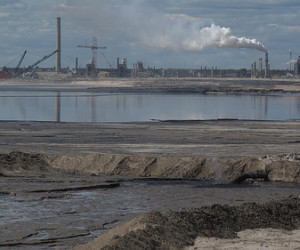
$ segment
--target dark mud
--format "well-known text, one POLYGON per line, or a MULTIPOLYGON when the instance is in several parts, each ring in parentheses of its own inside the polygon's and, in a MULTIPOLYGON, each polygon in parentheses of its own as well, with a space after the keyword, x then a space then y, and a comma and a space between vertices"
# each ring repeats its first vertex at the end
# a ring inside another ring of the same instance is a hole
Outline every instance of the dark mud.
POLYGON ((163 213, 153 211, 142 215, 125 224, 118 226, 86 245, 80 246, 73 249, 103 249, 107 250, 112 249, 181 249, 186 246, 190 246, 194 244, 195 239, 200 236, 224 238, 232 238, 237 237, 237 232, 247 229, 270 228, 276 228, 288 230, 300 229, 300 198, 292 198, 281 201, 272 201, 262 205, 254 203, 247 203, 234 207, 226 205, 214 205, 206 207, 186 209, 179 211, 171 211, 163 213))

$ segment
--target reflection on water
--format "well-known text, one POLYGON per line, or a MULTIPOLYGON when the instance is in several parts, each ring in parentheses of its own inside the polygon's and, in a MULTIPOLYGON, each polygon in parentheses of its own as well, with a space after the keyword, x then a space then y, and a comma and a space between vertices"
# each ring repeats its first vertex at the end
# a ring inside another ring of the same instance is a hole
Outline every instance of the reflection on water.
POLYGON ((120 122, 160 120, 195 120, 218 119, 240 119, 263 120, 300 120, 300 95, 213 95, 191 94, 122 94, 100 93, 68 92, 52 92, 2 91, 0 94, 0 120, 62 121, 63 122, 120 122))

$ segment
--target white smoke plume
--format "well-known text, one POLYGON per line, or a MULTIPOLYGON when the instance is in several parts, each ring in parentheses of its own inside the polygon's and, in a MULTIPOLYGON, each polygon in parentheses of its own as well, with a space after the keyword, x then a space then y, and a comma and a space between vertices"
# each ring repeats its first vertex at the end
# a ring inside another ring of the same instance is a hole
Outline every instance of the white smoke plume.
POLYGON ((90 21, 90 27, 97 24, 99 30, 102 34, 106 32, 124 33, 134 40, 134 44, 138 44, 142 46, 154 47, 171 50, 185 50, 198 52, 208 47, 225 48, 244 48, 255 49, 263 52, 267 51, 265 47, 255 39, 234 36, 230 28, 223 27, 216 25, 211 21, 196 18, 181 14, 166 14, 148 5, 146 0, 113 0, 109 1, 101 0, 88 0, 84 1, 78 0, 73 0, 66 3, 63 7, 66 11, 75 18, 86 22, 90 21))
POLYGON ((255 39, 251 39, 243 37, 237 37, 233 35, 230 28, 221 27, 211 22, 210 26, 203 27, 203 22, 199 19, 194 18, 184 15, 167 15, 163 18, 162 16, 160 24, 161 30, 156 30, 153 32, 140 32, 140 38, 147 46, 160 47, 165 49, 194 51, 198 52, 208 47, 225 48, 235 48, 239 49, 242 48, 255 49, 263 52, 267 52, 266 48, 259 42, 255 39))

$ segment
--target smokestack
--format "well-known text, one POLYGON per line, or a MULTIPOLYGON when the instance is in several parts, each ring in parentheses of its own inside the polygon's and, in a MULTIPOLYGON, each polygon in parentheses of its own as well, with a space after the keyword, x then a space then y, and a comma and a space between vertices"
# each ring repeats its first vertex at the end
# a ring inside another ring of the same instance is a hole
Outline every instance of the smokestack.
POLYGON ((117 59, 117 68, 118 78, 120 75, 120 65, 119 56, 117 59))
POLYGON ((60 17, 57 17, 57 32, 56 49, 57 50, 56 57, 56 71, 58 74, 61 70, 61 21, 60 17))
POLYGON ((270 76, 269 71, 269 65, 268 52, 266 52, 265 55, 265 78, 269 78, 269 74, 270 76))
POLYGON ((76 57, 76 63, 75 67, 76 69, 76 73, 78 73, 78 57, 76 57))
POLYGON ((259 58, 259 78, 262 77, 262 58, 259 58))

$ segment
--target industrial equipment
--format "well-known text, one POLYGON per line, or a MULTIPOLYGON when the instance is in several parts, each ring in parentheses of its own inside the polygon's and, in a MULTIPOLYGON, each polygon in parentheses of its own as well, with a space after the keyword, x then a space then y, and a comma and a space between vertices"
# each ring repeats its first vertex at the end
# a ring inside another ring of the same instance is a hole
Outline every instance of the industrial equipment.
POLYGON ((18 73, 18 71, 21 64, 27 52, 26 50, 25 50, 18 63, 16 67, 14 72, 16 76, 18 73))
POLYGON ((266 52, 265 55, 265 78, 270 78, 270 67, 269 63, 268 52, 266 52))
POLYGON ((259 64, 258 73, 258 77, 261 78, 262 76, 262 66, 263 62, 262 64, 262 58, 259 58, 259 64))
POLYGON ((52 56, 58 52, 58 50, 56 50, 54 51, 48 55, 45 56, 37 61, 33 64, 29 66, 23 70, 23 74, 27 77, 32 77, 32 76, 37 69, 37 67, 36 66, 45 60, 52 56))
POLYGON ((6 67, 2 67, 4 68, 0 69, 0 79, 3 78, 5 79, 12 78, 12 74, 10 71, 9 73, 6 67))
POLYGON ((127 66, 127 60, 126 58, 122 59, 121 63, 119 62, 119 58, 117 58, 117 64, 118 76, 121 77, 127 77, 128 72, 126 71, 128 71, 127 66))
POLYGON ((113 68, 111 64, 106 57, 103 52, 101 53, 108 65, 109 65, 110 69, 114 69, 113 68))
POLYGON ((298 56, 298 59, 295 64, 294 67, 296 77, 300 77, 300 56, 298 56))
POLYGON ((97 65, 97 50, 100 49, 106 49, 107 47, 103 46, 105 47, 98 47, 97 44, 97 39, 98 38, 94 37, 92 39, 92 45, 79 45, 76 47, 81 48, 88 48, 92 49, 92 55, 93 53, 92 59, 90 65, 87 65, 87 69, 94 71, 94 73, 95 73, 97 65))
POLYGON ((17 75, 19 68, 24 58, 26 53, 28 52, 25 50, 20 59, 13 73, 8 71, 9 70, 5 67, 4 66, 1 70, 0 68, 0 78, 11 78, 14 76, 12 75, 17 75))

